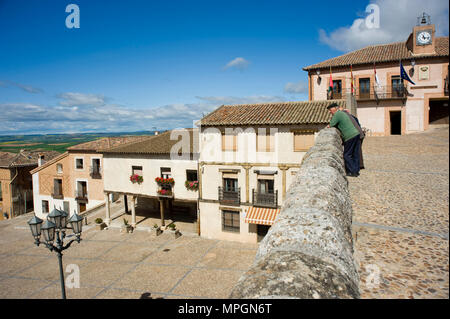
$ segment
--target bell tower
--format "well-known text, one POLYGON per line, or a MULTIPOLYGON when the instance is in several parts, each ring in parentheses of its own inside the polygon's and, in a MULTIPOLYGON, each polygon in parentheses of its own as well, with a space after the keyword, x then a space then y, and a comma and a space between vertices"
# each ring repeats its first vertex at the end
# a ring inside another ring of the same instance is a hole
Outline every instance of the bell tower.
POLYGON ((431 24, 431 20, 429 15, 423 12, 422 16, 417 18, 417 25, 413 28, 412 39, 412 50, 413 54, 435 54, 435 25, 431 24))

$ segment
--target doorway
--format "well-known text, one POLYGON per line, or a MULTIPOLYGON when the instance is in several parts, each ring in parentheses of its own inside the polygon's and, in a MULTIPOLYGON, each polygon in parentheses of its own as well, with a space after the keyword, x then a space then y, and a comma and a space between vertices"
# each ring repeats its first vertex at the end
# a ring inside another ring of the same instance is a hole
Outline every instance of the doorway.
POLYGON ((402 120, 401 115, 401 111, 392 111, 388 114, 390 114, 390 134, 393 135, 401 135, 401 126, 402 120))
POLYGON ((429 124, 449 124, 449 100, 430 100, 429 103, 429 124))
POLYGON ((79 203, 79 213, 84 213, 82 212, 86 211, 86 203, 79 203))
POLYGON ((259 242, 265 237, 271 226, 269 225, 262 225, 258 224, 257 227, 257 242, 259 242))

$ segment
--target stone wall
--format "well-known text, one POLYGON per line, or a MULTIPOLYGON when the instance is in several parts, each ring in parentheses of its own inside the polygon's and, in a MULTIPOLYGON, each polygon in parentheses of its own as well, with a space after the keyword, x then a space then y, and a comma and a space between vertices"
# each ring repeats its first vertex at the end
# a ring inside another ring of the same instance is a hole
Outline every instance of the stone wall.
POLYGON ((353 245, 351 231, 352 209, 343 160, 343 149, 339 131, 334 128, 326 128, 319 132, 315 144, 304 157, 295 180, 291 185, 280 213, 271 229, 261 243, 253 264, 241 278, 231 293, 229 298, 359 298, 359 278, 353 258, 353 245))

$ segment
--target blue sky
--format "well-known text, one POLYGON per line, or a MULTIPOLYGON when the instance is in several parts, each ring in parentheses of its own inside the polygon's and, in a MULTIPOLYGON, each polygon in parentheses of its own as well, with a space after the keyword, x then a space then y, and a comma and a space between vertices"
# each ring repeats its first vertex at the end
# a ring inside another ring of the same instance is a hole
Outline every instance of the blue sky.
POLYGON ((448 1, 434 0, 423 3, 417 0, 337 1, 184 1, 12 0, 0 0, 0 134, 17 134, 127 131, 192 127, 194 121, 223 104, 302 100, 307 100, 307 74, 301 68, 367 45, 405 40, 416 22, 416 17, 424 11, 430 14, 439 35, 448 35, 448 1), (358 19, 364 19, 370 14, 365 11, 370 2, 380 7, 380 27, 370 36, 365 35, 366 30, 353 27, 358 19), (66 6, 72 3, 77 4, 80 10, 80 29, 66 28, 66 6))

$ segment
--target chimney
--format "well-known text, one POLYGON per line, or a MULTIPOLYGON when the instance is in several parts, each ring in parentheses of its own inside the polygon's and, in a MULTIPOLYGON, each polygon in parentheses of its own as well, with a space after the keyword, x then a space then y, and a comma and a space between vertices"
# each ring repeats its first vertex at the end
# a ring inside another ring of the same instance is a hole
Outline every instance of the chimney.
POLYGON ((44 164, 44 156, 43 154, 39 154, 38 159, 38 167, 39 167, 44 164))

